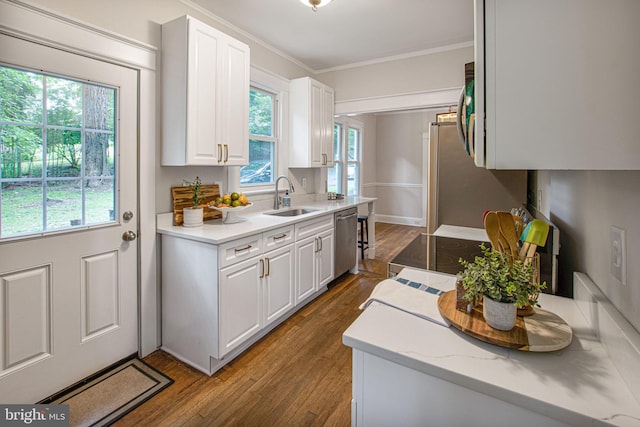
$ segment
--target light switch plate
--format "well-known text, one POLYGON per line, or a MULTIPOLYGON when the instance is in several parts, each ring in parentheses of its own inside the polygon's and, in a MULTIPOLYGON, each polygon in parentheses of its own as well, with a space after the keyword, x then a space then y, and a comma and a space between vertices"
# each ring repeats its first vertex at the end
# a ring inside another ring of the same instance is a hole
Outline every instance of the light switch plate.
POLYGON ((611 226, 610 231, 610 271, 613 276, 624 285, 626 285, 626 251, 625 230, 615 226, 611 226))

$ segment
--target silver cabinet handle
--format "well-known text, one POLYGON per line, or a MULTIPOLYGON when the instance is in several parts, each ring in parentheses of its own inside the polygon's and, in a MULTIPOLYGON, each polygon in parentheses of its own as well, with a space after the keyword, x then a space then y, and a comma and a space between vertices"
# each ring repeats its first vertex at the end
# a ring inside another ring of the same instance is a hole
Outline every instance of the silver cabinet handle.
POLYGON ((251 249, 252 247, 252 245, 247 245, 247 246, 240 248, 235 248, 234 250, 236 254, 239 252, 247 251, 251 249))
POLYGON ((136 233, 130 230, 128 230, 123 233, 122 238, 123 241, 132 241, 136 239, 137 237, 136 233))

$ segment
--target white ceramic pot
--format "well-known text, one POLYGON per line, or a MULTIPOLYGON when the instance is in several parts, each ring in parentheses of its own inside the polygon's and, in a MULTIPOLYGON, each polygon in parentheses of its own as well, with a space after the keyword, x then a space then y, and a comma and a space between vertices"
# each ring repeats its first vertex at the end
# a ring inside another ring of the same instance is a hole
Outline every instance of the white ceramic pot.
POLYGON ((183 227, 197 227, 203 225, 203 208, 183 208, 183 227))
POLYGON ((499 330, 508 331, 512 329, 515 326, 517 313, 517 306, 513 303, 509 303, 497 302, 486 296, 483 296, 483 315, 486 322, 492 327, 499 330))

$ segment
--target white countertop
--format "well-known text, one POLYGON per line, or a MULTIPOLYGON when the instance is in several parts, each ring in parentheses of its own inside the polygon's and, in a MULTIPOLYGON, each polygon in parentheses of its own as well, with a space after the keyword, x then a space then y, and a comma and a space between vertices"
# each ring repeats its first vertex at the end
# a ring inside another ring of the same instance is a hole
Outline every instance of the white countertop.
POLYGON ((459 226, 449 225, 440 225, 435 231, 432 235, 438 236, 456 238, 469 240, 489 242, 488 237, 484 228, 476 228, 459 226))
MULTIPOLYGON (((575 425, 640 425, 640 407, 596 336, 572 299, 543 294, 539 297, 541 306, 563 318, 573 329, 574 337, 570 346, 560 351, 548 353, 533 353, 507 349, 479 341, 453 328, 444 327, 382 304, 372 303, 343 334, 343 341, 346 345, 455 384, 575 425)), ((429 272, 430 279, 425 279, 425 272, 413 272, 411 280, 433 281, 435 276, 443 276, 434 280, 440 283, 448 276, 451 284, 455 282, 453 276, 429 272)))
POLYGON ((207 221, 200 227, 189 228, 173 225, 173 213, 158 214, 157 219, 157 232, 163 234, 214 244, 219 244, 265 231, 289 225, 359 205, 374 202, 377 198, 359 197, 348 197, 344 199, 332 201, 327 200, 319 201, 312 201, 293 205, 291 209, 305 208, 316 210, 310 213, 291 217, 285 217, 275 216, 253 211, 240 211, 232 214, 246 219, 245 221, 232 224, 223 223, 221 219, 207 221))

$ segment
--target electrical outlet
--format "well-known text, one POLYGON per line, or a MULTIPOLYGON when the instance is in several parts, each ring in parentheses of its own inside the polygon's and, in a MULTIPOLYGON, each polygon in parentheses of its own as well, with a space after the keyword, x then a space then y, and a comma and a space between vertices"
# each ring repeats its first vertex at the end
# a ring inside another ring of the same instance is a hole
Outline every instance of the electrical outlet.
POLYGON ((302 188, 306 189, 307 187, 307 179, 306 177, 302 177, 302 188))
POLYGON ((626 285, 626 251, 625 230, 611 225, 610 232, 610 271, 613 276, 624 285, 626 285))

